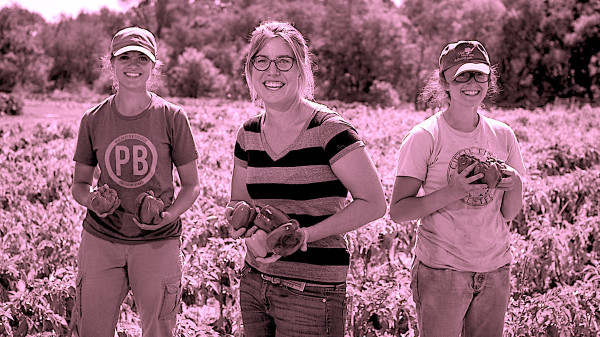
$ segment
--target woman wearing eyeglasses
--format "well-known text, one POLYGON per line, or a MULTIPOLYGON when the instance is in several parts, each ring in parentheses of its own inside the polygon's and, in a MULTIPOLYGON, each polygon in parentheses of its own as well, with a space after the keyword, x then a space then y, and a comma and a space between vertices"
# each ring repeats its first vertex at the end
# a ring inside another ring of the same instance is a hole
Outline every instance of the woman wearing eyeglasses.
POLYGON ((259 208, 274 207, 299 224, 299 229, 291 228, 300 240, 296 251, 279 254, 268 246, 265 231, 254 228, 233 231, 233 237, 245 236, 248 248, 240 283, 240 302, 245 336, 344 336, 346 282, 349 260, 344 234, 384 215, 386 210, 385 198, 378 174, 356 130, 338 114, 312 100, 314 84, 309 52, 304 38, 297 29, 285 22, 269 21, 257 26, 252 34, 245 69, 246 78, 252 100, 259 103, 264 110, 244 123, 238 131, 235 148, 230 201, 225 214, 230 223, 236 217, 234 209, 242 201, 259 208), (348 191, 352 198, 347 202, 348 191))
POLYGON ((485 48, 478 41, 459 41, 447 45, 439 57, 439 67, 425 89, 423 98, 438 103, 442 110, 413 128, 404 138, 399 151, 399 159, 390 210, 391 219, 398 223, 418 219, 417 237, 414 252, 411 288, 417 312, 420 335, 425 337, 440 336, 502 336, 504 318, 510 295, 509 281, 511 256, 509 244, 510 236, 508 222, 514 218, 520 210, 522 202, 522 180, 525 170, 517 140, 512 130, 505 124, 478 113, 484 97, 497 91, 496 77, 485 48), (488 171, 482 170, 487 166, 477 161, 485 162, 493 168, 488 171))

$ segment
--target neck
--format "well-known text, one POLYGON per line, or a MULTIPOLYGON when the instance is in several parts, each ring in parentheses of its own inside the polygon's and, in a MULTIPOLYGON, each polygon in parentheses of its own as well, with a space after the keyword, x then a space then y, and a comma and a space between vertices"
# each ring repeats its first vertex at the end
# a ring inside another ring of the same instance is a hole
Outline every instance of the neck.
POLYGON ((298 124, 304 124, 312 109, 309 105, 308 101, 301 99, 297 99, 290 104, 283 108, 281 107, 271 106, 265 105, 266 116, 265 123, 278 128, 288 128, 298 124))
POLYGON ((121 114, 129 116, 133 116, 138 114, 145 110, 151 100, 151 96, 150 92, 146 90, 142 92, 134 92, 126 90, 119 90, 115 96, 115 102, 117 109, 121 114))
POLYGON ((477 107, 458 107, 451 105, 447 110, 443 112, 443 115, 448 124, 453 128, 460 131, 465 132, 472 132, 477 126, 479 122, 479 116, 477 107))

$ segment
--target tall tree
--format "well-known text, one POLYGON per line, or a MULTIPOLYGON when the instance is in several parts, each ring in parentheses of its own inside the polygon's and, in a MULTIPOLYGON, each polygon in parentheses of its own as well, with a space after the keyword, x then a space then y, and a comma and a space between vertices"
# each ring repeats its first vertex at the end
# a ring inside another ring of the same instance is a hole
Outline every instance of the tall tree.
POLYGON ((597 69, 600 64, 600 2, 596 1, 578 1, 574 8, 575 14, 575 19, 572 23, 572 31, 566 34, 565 39, 566 44, 570 47, 570 61, 573 85, 573 95, 593 102, 600 93, 600 74, 597 69))
POLYGON ((12 91, 16 86, 38 91, 45 90, 46 76, 51 60, 44 55, 44 51, 41 47, 41 36, 46 28, 46 21, 39 15, 26 10, 16 5, 0 9, 0 91, 12 91))

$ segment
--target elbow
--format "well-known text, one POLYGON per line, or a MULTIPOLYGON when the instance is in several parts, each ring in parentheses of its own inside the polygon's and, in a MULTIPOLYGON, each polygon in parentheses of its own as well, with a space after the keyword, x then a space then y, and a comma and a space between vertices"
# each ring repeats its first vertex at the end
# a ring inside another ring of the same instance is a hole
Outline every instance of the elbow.
POLYGON ((194 202, 198 197, 200 194, 201 189, 199 183, 198 183, 196 184, 195 184, 192 191, 193 198, 194 202))
POLYGON ((387 212, 387 204, 384 198, 381 202, 379 202, 375 208, 374 212, 375 214, 375 218, 374 220, 381 218, 385 216, 387 212))
POLYGON ((400 212, 396 209, 398 208, 393 206, 395 205, 391 205, 389 215, 390 213, 390 219, 395 222, 398 223, 404 221, 402 220, 400 212))
POLYGON ((387 212, 387 203, 385 199, 385 197, 382 193, 382 195, 372 202, 371 213, 372 221, 376 220, 380 218, 384 217, 387 212))
POLYGON ((405 210, 401 209, 398 204, 394 204, 390 205, 390 210, 389 215, 390 213, 390 219, 396 223, 399 223, 412 220, 405 210))

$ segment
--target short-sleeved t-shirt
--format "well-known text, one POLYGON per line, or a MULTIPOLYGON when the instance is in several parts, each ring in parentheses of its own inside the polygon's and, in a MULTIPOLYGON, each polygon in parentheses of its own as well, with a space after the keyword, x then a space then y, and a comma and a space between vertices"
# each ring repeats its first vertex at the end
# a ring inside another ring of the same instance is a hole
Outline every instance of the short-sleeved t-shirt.
POLYGON ((135 200, 141 192, 153 191, 155 197, 160 198, 167 207, 172 204, 174 196, 173 165, 180 166, 195 160, 198 156, 190 125, 187 116, 182 108, 168 102, 155 94, 151 94, 151 103, 143 112, 134 116, 124 116, 116 110, 114 94, 96 106, 85 112, 81 120, 74 159, 78 163, 99 167, 100 171, 98 186, 106 185, 117 191, 121 204, 114 213, 102 219, 89 209, 83 222, 84 229, 97 237, 113 242, 127 244, 136 244, 160 239, 177 238, 181 233, 181 221, 178 220, 155 231, 141 229, 132 221, 137 207, 135 200))
MULTIPOLYGON (((419 220, 415 250, 415 257, 426 265, 436 268, 447 268, 461 271, 484 272, 496 269, 511 262, 512 258, 509 245, 509 228, 500 211, 504 192, 496 189, 485 189, 482 194, 468 196, 452 203, 430 214, 419 220)), ((525 170, 519 147, 513 131, 505 124, 480 114, 480 121, 474 131, 465 133, 451 127, 440 112, 429 118, 413 128, 404 138, 400 149, 396 176, 404 176, 416 178, 423 182, 418 196, 430 194, 447 186, 452 177, 457 174, 457 161, 460 155, 467 154, 485 160, 490 157, 503 160, 524 177, 525 170)))
MULTIPOLYGON (((252 201, 259 206, 271 205, 286 213, 289 217, 298 221, 301 227, 311 226, 340 211, 345 205, 348 194, 348 190, 332 171, 331 165, 350 152, 364 145, 354 128, 340 116, 325 107, 318 105, 297 138, 288 149, 278 154, 273 153, 265 139, 262 123, 264 114, 256 116, 245 122, 238 131, 234 156, 235 164, 247 168, 246 186, 252 201)), ((335 235, 309 244, 306 252, 298 251, 273 263, 260 264, 249 250, 245 260, 252 266, 262 272, 273 276, 324 283, 340 283, 346 281, 349 263, 349 256, 344 235, 335 235)))

